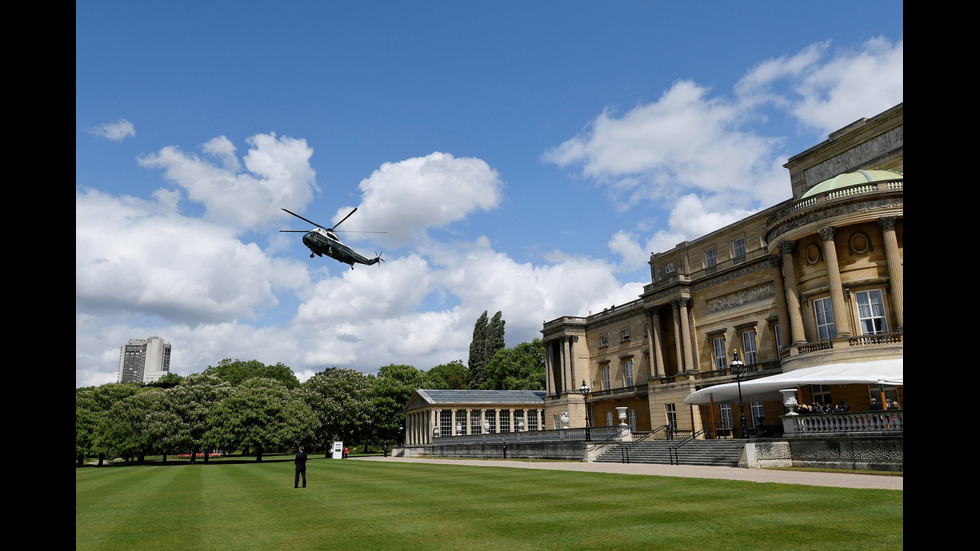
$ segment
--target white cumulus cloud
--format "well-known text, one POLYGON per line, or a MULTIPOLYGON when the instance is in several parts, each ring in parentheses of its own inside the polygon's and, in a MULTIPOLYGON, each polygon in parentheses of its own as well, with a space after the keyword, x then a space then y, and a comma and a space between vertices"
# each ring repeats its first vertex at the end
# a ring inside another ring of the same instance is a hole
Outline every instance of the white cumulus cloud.
POLYGON ((119 119, 115 121, 101 124, 93 128, 89 129, 91 133, 113 141, 120 141, 128 137, 135 135, 135 128, 132 122, 125 119, 119 119))

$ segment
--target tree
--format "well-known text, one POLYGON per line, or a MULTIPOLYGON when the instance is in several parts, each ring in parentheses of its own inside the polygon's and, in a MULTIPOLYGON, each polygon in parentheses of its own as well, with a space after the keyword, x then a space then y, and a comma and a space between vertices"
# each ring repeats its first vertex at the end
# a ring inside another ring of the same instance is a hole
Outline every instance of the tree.
POLYGON ((422 388, 435 389, 465 389, 467 373, 466 367, 461 360, 454 360, 454 361, 434 367, 427 372, 426 371, 424 384, 422 388))
POLYGON ((253 447, 256 452, 256 461, 261 461, 264 450, 312 443, 315 436, 318 421, 314 412, 298 392, 289 390, 285 384, 275 380, 262 378, 251 378, 233 388, 227 397, 217 405, 208 420, 208 433, 204 440, 215 447, 229 449, 241 447, 244 451, 253 447))
POLYGON ((99 416, 95 440, 98 447, 106 453, 119 455, 127 458, 136 457, 141 464, 147 453, 160 450, 158 443, 162 434, 166 434, 166 429, 162 429, 161 425, 171 425, 171 419, 161 419, 161 404, 165 391, 157 388, 147 387, 112 404, 104 415, 99 416))
POLYGON ((208 366, 204 373, 218 377, 236 386, 251 378, 264 378, 276 380, 280 382, 290 389, 298 388, 300 384, 291 368, 280 363, 273 365, 266 365, 256 360, 245 361, 239 360, 223 359, 215 366, 208 366))
POLYGON ((375 437, 381 442, 396 442, 401 436, 400 429, 404 426, 405 412, 408 402, 414 392, 425 385, 425 373, 411 366, 391 364, 387 366, 380 368, 373 382, 372 392, 373 412, 374 416, 372 425, 374 429, 375 437))
POLYGON ((490 360, 496 352, 505 347, 505 322, 502 318, 502 314, 499 310, 489 321, 485 310, 478 319, 474 327, 473 338, 470 345, 469 354, 467 380, 467 388, 475 389, 484 388, 486 379, 485 369, 490 360))
POLYGON ((182 382, 184 378, 177 374, 169 373, 154 382, 148 383, 144 386, 151 386, 166 389, 173 388, 182 382))
POLYGON ((535 339, 530 343, 522 343, 511 349, 505 348, 498 351, 491 360, 485 370, 486 378, 484 389, 493 390, 545 390, 545 348, 543 342, 539 339, 535 339))
POLYGON ((106 454, 113 453, 102 445, 106 440, 100 437, 105 426, 103 419, 108 413, 113 404, 141 391, 139 385, 132 383, 110 383, 97 387, 88 387, 76 389, 76 453, 78 464, 82 464, 84 456, 88 454, 98 455, 100 466, 106 454))
POLYGON ((176 429, 172 437, 172 451, 177 452, 185 451, 191 453, 191 462, 196 462, 197 452, 203 452, 205 463, 209 458, 206 437, 208 430, 208 419, 214 410, 231 391, 231 384, 215 376, 202 373, 191 375, 185 378, 176 386, 168 390, 165 402, 167 409, 179 418, 176 429))
POLYGON ((323 444, 325 450, 331 450, 330 442, 337 439, 352 443, 361 442, 365 443, 371 436, 370 424, 373 406, 372 399, 372 378, 357 370, 333 367, 316 374, 301 385, 304 398, 316 415, 319 421, 315 441, 323 444))

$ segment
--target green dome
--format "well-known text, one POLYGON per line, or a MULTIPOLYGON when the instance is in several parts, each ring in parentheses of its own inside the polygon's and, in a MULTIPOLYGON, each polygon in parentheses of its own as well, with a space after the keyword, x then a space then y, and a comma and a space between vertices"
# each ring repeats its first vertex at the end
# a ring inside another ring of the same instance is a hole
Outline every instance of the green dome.
POLYGON ((822 182, 809 189, 803 196, 803 198, 813 196, 859 184, 889 180, 902 180, 904 175, 900 172, 889 170, 860 170, 855 172, 844 173, 822 182))

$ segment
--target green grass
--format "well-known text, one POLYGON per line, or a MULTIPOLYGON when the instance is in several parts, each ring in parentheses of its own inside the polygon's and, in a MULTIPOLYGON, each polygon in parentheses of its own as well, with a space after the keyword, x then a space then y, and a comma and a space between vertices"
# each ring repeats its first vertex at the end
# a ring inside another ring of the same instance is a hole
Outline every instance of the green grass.
POLYGON ((276 549, 549 550, 602 549, 847 550, 901 549, 903 545, 903 491, 849 489, 697 479, 457 465, 315 460, 309 461, 307 489, 292 489, 293 467, 291 460, 268 460, 261 463, 219 463, 76 468, 76 549, 276 549))

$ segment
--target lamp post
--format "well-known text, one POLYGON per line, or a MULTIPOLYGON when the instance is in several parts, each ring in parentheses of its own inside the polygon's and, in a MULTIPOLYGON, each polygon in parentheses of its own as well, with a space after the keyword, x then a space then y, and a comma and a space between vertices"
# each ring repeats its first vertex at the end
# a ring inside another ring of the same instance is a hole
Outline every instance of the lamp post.
POLYGON ((731 371, 736 377, 739 396, 741 434, 742 438, 747 438, 747 429, 746 420, 744 414, 744 403, 743 403, 740 383, 741 377, 745 372, 745 365, 739 358, 737 350, 733 354, 733 359, 729 366, 731 371))
POLYGON ((585 420, 586 424, 585 429, 585 437, 586 441, 591 441, 590 429, 589 420, 589 413, 587 401, 587 395, 591 390, 584 380, 579 390, 583 397, 583 401, 585 408, 585 420))

